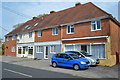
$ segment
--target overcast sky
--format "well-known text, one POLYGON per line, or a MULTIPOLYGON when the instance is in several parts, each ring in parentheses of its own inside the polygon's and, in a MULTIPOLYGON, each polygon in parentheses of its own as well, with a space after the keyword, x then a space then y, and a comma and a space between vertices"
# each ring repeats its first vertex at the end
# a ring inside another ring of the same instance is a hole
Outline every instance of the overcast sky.
MULTIPOLYGON (((13 31, 13 26, 19 23, 22 23, 28 20, 32 19, 32 17, 37 16, 37 15, 47 13, 48 15, 50 11, 55 10, 53 11, 58 11, 68 8, 73 7, 77 1, 75 2, 2 2, 2 9, 0 6, 0 12, 2 12, 2 16, 0 13, 0 15, 2 18, 0 20, 0 26, 4 28, 5 29, 1 29, 0 27, 0 33, 3 33, 1 34, 0 34, 0 38, 4 38, 4 35, 11 31, 12 29, 13 31)), ((93 3, 107 12, 111 14, 116 18, 118 19, 118 2, 93 2, 93 3)), ((81 2, 83 4, 88 2, 81 2)), ((1 6, 1 2, 0 4, 1 6)))

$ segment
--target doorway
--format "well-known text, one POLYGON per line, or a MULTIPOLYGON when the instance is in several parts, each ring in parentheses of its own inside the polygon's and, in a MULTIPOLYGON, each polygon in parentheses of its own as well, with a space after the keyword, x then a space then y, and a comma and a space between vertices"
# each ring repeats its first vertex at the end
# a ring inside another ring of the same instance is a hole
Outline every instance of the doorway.
POLYGON ((48 49, 49 51, 48 47, 49 46, 44 46, 44 59, 48 59, 48 49))
POLYGON ((27 57, 28 51, 28 47, 26 46, 23 47, 23 52, 22 57, 27 57))
POLYGON ((86 52, 87 52, 87 45, 81 45, 81 51, 86 52))

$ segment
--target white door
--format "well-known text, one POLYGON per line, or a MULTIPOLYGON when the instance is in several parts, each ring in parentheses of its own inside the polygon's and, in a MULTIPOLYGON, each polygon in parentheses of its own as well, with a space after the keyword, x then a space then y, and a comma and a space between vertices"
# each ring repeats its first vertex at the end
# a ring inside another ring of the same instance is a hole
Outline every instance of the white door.
POLYGON ((22 57, 27 57, 28 53, 28 47, 23 47, 22 57))
POLYGON ((48 59, 48 47, 46 46, 44 46, 44 59, 48 59))

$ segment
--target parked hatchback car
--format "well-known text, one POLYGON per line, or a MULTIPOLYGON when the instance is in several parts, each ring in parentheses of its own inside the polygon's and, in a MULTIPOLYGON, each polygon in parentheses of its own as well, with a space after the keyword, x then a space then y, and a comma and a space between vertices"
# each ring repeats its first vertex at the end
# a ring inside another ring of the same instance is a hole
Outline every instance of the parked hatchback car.
POLYGON ((57 53, 53 55, 51 60, 53 68, 54 67, 60 66, 65 67, 71 67, 75 70, 84 69, 88 69, 89 67, 88 63, 89 65, 89 61, 85 58, 80 57, 77 55, 73 53, 69 52, 65 53, 57 53))
POLYGON ((83 57, 89 60, 90 64, 89 62, 89 65, 95 65, 99 64, 99 59, 96 58, 91 55, 88 55, 88 53, 81 51, 82 52, 74 51, 68 51, 65 53, 71 53, 69 52, 76 54, 81 57, 83 57))

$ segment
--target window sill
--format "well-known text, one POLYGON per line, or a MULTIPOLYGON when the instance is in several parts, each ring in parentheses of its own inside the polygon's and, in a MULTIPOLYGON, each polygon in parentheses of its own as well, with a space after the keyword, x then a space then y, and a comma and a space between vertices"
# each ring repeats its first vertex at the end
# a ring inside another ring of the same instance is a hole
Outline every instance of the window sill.
POLYGON ((39 38, 43 36, 38 36, 39 38))
POLYGON ((90 30, 93 31, 100 31, 102 29, 98 29, 96 30, 90 30))
POLYGON ((42 52, 35 52, 38 54, 44 53, 42 52))
POLYGON ((57 34, 51 34, 54 36, 59 35, 57 34))
POLYGON ((73 33, 66 33, 69 34, 75 34, 73 33))

